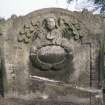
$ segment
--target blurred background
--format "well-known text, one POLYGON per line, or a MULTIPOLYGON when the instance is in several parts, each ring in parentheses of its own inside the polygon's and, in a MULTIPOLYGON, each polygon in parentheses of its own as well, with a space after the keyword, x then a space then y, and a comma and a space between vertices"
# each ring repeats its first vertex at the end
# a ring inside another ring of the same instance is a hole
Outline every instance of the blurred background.
POLYGON ((73 11, 82 11, 84 8, 89 10, 90 11, 94 14, 105 14, 105 0, 0 0, 0 19, 4 18, 7 19, 11 17, 11 15, 16 14, 14 15, 20 16, 28 14, 28 13, 39 9, 51 7, 55 7, 67 9, 73 11))

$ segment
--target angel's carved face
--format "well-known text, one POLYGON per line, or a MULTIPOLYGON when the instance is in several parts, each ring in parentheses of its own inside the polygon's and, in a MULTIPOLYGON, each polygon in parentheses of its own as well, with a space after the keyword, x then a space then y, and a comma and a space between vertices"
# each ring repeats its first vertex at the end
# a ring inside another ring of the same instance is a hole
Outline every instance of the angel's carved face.
POLYGON ((55 19, 53 18, 47 18, 46 21, 46 25, 47 29, 51 30, 50 31, 54 29, 56 25, 55 19))

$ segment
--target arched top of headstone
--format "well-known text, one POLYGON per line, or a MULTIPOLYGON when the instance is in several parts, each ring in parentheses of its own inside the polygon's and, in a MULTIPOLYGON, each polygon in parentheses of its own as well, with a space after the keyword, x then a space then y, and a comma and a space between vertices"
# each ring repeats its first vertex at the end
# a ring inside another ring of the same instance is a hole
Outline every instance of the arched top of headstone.
POLYGON ((14 26, 18 26, 19 31, 19 35, 18 35, 20 38, 19 41, 24 40, 25 40, 20 37, 22 33, 23 34, 28 33, 24 31, 29 31, 33 32, 29 35, 29 34, 25 36, 28 37, 28 39, 26 38, 26 41, 24 42, 28 43, 29 42, 32 35, 33 34, 38 33, 35 31, 42 31, 42 28, 44 28, 47 26, 44 26, 45 22, 50 18, 53 18, 56 24, 56 28, 58 28, 64 32, 66 32, 64 36, 67 35, 65 36, 69 38, 71 37, 69 36, 73 36, 75 40, 77 40, 81 38, 85 38, 83 39, 87 40, 87 37, 85 36, 88 36, 88 41, 92 39, 95 35, 95 39, 99 35, 103 36, 104 35, 103 30, 103 19, 102 17, 97 15, 93 15, 89 12, 85 13, 81 12, 72 12, 68 10, 59 8, 47 8, 39 10, 38 10, 28 14, 28 15, 18 18, 15 20, 14 24, 17 24, 14 26), (71 35, 70 34, 71 31, 71 35))

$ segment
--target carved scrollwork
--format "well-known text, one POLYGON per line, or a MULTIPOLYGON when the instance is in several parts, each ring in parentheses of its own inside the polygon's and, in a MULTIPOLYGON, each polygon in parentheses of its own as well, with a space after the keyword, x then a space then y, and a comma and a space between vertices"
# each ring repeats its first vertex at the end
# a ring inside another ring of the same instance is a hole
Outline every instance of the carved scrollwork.
POLYGON ((29 43, 34 36, 34 38, 37 37, 37 33, 39 30, 38 31, 39 27, 39 23, 38 22, 35 24, 34 25, 32 21, 31 24, 25 24, 23 28, 19 33, 18 40, 20 42, 29 43))
POLYGON ((62 30, 61 29, 63 36, 64 37, 70 39, 73 37, 74 37, 74 40, 77 40, 82 38, 82 35, 79 34, 80 27, 79 24, 75 23, 69 22, 62 18, 59 18, 58 23, 62 30))
POLYGON ((51 18, 47 18, 45 19, 41 22, 38 21, 34 23, 35 22, 31 21, 30 24, 26 24, 24 25, 22 30, 19 33, 18 40, 19 42, 30 43, 28 42, 35 40, 38 36, 40 39, 41 35, 40 37, 41 32, 43 35, 43 33, 47 34, 46 37, 46 39, 51 40, 55 38, 53 37, 59 37, 59 36, 59 34, 58 29, 60 32, 61 34, 62 32, 62 36, 60 36, 61 37, 63 37, 69 39, 74 38, 74 40, 77 40, 82 38, 83 36, 79 34, 80 26, 78 24, 70 22, 71 21, 66 21, 65 19, 61 18, 56 19, 53 17, 49 17, 51 18), (50 33, 51 32, 53 33, 50 33))

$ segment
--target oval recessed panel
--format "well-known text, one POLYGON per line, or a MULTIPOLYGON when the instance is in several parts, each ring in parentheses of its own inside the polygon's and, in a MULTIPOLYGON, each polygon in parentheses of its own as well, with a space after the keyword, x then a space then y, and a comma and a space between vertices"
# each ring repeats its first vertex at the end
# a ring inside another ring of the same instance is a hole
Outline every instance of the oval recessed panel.
POLYGON ((47 46, 43 47, 40 49, 39 50, 37 54, 39 55, 37 55, 39 60, 45 63, 48 63, 53 64, 58 63, 64 60, 65 58, 66 53, 64 49, 63 48, 59 46, 51 45, 52 46, 47 46))

